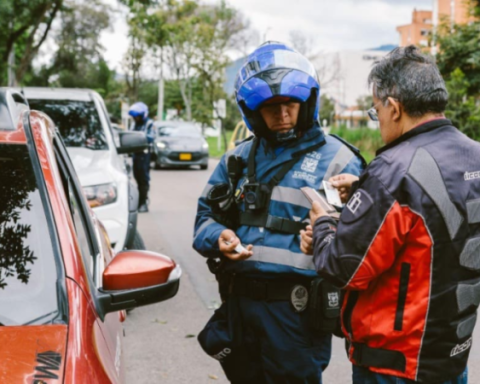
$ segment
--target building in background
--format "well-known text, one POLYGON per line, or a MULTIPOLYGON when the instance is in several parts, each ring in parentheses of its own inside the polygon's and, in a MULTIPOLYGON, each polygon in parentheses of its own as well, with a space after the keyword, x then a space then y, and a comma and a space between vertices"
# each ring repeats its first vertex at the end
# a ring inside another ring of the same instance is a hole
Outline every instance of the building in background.
POLYGON ((357 100, 370 94, 368 87, 367 79, 374 62, 380 59, 390 52, 396 46, 385 46, 377 49, 331 52, 317 55, 312 61, 317 70, 321 87, 321 93, 329 96, 340 109, 347 109, 351 107, 357 106, 357 100))
POLYGON ((429 46, 429 36, 431 32, 433 25, 433 11, 419 10, 414 9, 412 16, 412 21, 410 24, 397 27, 397 31, 399 32, 400 36, 400 46, 404 47, 412 44, 418 46, 429 46))
MULTIPOLYGON (((410 24, 397 27, 400 37, 400 46, 407 46, 413 44, 422 47, 428 47, 431 43, 430 36, 441 23, 445 22, 452 25, 457 24, 465 24, 474 21, 474 17, 470 14, 470 0, 432 0, 432 11, 428 10, 418 10, 414 9, 412 15, 412 21, 410 24)), ((433 54, 435 51, 435 47, 432 47, 433 54)))

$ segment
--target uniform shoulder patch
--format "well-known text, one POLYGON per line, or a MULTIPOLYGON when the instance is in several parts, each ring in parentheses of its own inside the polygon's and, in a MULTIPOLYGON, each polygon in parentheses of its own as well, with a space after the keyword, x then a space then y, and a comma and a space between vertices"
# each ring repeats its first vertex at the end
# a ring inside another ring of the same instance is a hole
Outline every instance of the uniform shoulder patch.
POLYGON ((350 223, 355 221, 359 219, 367 213, 372 207, 374 203, 371 197, 365 190, 361 189, 357 189, 352 196, 345 206, 340 217, 341 221, 346 223, 350 223))

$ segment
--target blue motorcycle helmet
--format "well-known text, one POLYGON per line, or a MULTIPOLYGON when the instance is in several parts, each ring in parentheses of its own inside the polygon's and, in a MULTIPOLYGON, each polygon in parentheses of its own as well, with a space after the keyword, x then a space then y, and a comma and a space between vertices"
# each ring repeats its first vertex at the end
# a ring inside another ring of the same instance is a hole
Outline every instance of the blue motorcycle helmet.
POLYGON ((135 102, 130 108, 128 114, 134 118, 137 117, 141 117, 143 121, 144 120, 148 117, 148 107, 145 103, 141 102, 135 102))
POLYGON ((296 127, 293 133, 295 139, 301 133, 313 127, 318 120, 319 106, 320 86, 315 68, 309 60, 295 50, 280 42, 267 41, 249 55, 244 65, 240 69, 235 84, 236 100, 246 125, 256 136, 263 137, 270 141, 278 141, 275 134, 269 130, 260 114, 259 110, 264 103, 281 99, 298 101, 301 105, 296 127))

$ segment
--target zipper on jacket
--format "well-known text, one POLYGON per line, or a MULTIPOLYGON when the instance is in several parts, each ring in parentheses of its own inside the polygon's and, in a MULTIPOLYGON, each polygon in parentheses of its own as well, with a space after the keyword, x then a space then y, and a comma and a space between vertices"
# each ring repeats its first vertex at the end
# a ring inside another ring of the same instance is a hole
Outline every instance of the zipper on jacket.
POLYGON ((410 274, 411 264, 405 262, 402 263, 400 277, 398 299, 397 304, 397 308, 395 317, 394 330, 397 331, 402 331, 403 325, 404 310, 405 308, 407 294, 408 290, 408 286, 410 274))

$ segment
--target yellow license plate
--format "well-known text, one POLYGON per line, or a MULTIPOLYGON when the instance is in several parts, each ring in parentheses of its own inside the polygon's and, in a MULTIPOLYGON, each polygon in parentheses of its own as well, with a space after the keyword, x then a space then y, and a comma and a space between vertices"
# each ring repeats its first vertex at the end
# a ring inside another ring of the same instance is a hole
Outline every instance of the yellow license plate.
POLYGON ((192 154, 188 153, 182 153, 179 155, 179 159, 181 160, 185 160, 187 161, 192 159, 192 154))

